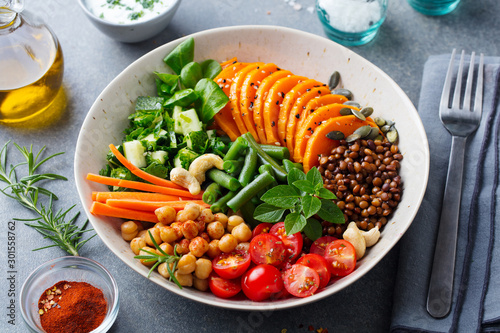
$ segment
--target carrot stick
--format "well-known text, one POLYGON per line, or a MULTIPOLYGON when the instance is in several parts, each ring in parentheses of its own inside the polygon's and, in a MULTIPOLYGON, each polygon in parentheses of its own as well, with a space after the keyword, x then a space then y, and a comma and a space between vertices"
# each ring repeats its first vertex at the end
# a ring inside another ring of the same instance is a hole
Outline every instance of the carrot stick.
POLYGON ((170 181, 150 174, 140 169, 134 165, 120 153, 116 147, 111 143, 109 146, 112 152, 119 161, 129 170, 136 176, 149 182, 156 185, 180 189, 184 189, 184 188, 170 181))
POLYGON ((156 193, 141 192, 137 192, 95 192, 95 197, 93 194, 93 201, 97 201, 99 202, 106 203, 106 200, 111 199, 133 199, 145 201, 173 201, 192 200, 189 198, 185 198, 173 195, 168 195, 156 193))
POLYGON ((112 186, 116 186, 128 188, 149 192, 159 193, 169 195, 173 195, 187 198, 198 199, 202 199, 202 193, 196 195, 192 195, 189 191, 172 188, 134 181, 117 179, 115 178, 103 176, 95 174, 90 173, 87 175, 87 179, 95 182, 103 184, 112 186))
POLYGON ((207 204, 201 200, 185 201, 144 201, 133 199, 109 199, 106 201, 106 205, 114 207, 123 208, 140 211, 154 212, 158 208, 166 206, 172 207, 177 211, 183 210, 187 203, 192 202, 206 208, 211 206, 207 204))
POLYGON ((92 201, 96 201, 97 199, 98 192, 97 191, 93 191, 92 194, 92 201))
POLYGON ((99 202, 93 202, 90 211, 93 214, 98 215, 102 215, 127 219, 157 223, 158 219, 154 213, 147 212, 121 208, 115 207, 110 206, 99 202))

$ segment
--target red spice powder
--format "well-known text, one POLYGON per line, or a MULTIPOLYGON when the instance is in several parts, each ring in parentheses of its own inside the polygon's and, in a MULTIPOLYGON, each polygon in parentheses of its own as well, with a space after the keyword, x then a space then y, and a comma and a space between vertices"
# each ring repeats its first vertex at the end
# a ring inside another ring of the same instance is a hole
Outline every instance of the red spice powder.
POLYGON ((48 333, 63 333, 67 332, 78 333, 87 333, 97 328, 103 321, 106 315, 107 309, 107 303, 101 290, 85 282, 78 282, 60 281, 50 288, 47 289, 41 296, 38 303, 41 324, 44 330, 48 333))

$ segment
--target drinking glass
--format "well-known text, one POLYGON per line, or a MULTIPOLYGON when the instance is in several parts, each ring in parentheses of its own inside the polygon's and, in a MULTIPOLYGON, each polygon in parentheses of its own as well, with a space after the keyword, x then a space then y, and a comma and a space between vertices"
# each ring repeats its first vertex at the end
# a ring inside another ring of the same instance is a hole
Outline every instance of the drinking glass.
POLYGON ((438 16, 447 14, 454 10, 457 6, 461 0, 407 0, 410 5, 416 10, 423 14, 433 16, 438 16))

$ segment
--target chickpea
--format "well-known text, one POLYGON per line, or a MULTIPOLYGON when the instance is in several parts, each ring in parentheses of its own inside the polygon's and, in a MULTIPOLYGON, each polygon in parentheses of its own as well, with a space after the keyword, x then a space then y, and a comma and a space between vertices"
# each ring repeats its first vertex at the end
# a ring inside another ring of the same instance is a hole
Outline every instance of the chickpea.
POLYGON ((177 212, 176 218, 175 221, 178 222, 182 223, 189 220, 186 216, 186 215, 182 209, 181 211, 177 212))
POLYGON ((165 224, 168 225, 173 222, 176 218, 177 214, 176 210, 173 207, 169 206, 162 206, 164 207, 157 208, 154 212, 160 222, 165 224))
POLYGON ((136 237, 139 237, 145 239, 145 238, 147 234, 147 230, 143 230, 139 231, 136 237))
POLYGON ((206 223, 203 221, 197 220, 193 221, 196 223, 198 230, 199 233, 203 232, 204 230, 205 232, 206 227, 206 223))
POLYGON ((178 239, 174 229, 169 226, 165 226, 167 227, 160 228, 160 236, 163 242, 168 243, 172 243, 176 241, 178 239))
MULTIPOLYGON (((170 274, 168 271, 167 267, 168 267, 166 262, 165 262, 163 263, 162 263, 157 267, 159 274, 165 278, 170 278, 170 274)), ((173 263, 170 263, 170 268, 172 271, 173 267, 173 263)))
POLYGON ((226 227, 229 232, 231 232, 233 228, 242 223, 244 223, 244 221, 242 217, 237 215, 233 215, 228 218, 228 220, 227 227, 226 227))
POLYGON ((181 274, 189 274, 195 271, 196 267, 196 263, 197 259, 194 255, 190 254, 184 254, 179 260, 177 266, 177 271, 181 274))
POLYGON ((236 238, 231 234, 225 234, 219 241, 218 245, 220 250, 225 253, 228 253, 234 250, 238 244, 238 242, 236 238))
POLYGON ((189 220, 195 220, 199 218, 201 211, 201 206, 195 203, 190 202, 186 204, 183 211, 183 215, 189 220))
POLYGON ((198 228, 195 222, 190 220, 185 222, 184 222, 181 229, 184 237, 187 239, 191 239, 195 238, 198 234, 198 228))
POLYGON ((208 224, 207 228, 207 232, 209 236, 213 239, 219 239, 224 235, 225 231, 224 227, 222 223, 218 221, 216 221, 208 224))
POLYGON ((183 237, 182 228, 182 223, 178 222, 175 222, 171 224, 170 227, 173 228, 176 235, 177 239, 181 239, 179 238, 183 237))
POLYGON ((189 253, 189 246, 190 240, 188 239, 182 239, 178 244, 177 242, 176 252, 179 254, 185 254, 189 253))
POLYGON ((136 237, 138 233, 136 230, 135 232, 131 233, 127 233, 121 232, 121 234, 122 238, 126 241, 130 241, 136 237))
MULTIPOLYGON (((168 243, 163 243, 159 245, 159 248, 164 252, 170 255, 173 255, 174 253, 174 249, 172 245, 168 243)), ((165 255, 158 250, 157 249, 157 253, 161 255, 165 255)))
POLYGON ((207 241, 208 244, 211 240, 211 239, 207 233, 205 232, 203 232, 198 235, 207 241))
POLYGON ((210 223, 214 221, 215 219, 214 215, 211 210, 212 209, 206 208, 204 209, 202 209, 199 218, 198 216, 198 220, 202 221, 206 223, 210 223))
POLYGON ((213 259, 222 253, 222 252, 219 248, 219 240, 215 239, 209 243, 209 245, 208 249, 205 254, 210 258, 213 259))
MULTIPOLYGON (((145 250, 146 250, 150 252, 155 253, 156 249, 146 246, 141 249, 144 249, 139 251, 139 255, 143 255, 147 256, 151 254, 144 251, 145 250)), ((140 262, 144 265, 149 267, 153 266, 156 262, 156 260, 147 262, 145 260, 147 259, 140 259, 140 262)))
POLYGON ((207 291, 209 287, 208 283, 208 279, 200 279, 195 276, 193 276, 193 287, 198 290, 203 291, 207 291))
POLYGON ((130 234, 134 233, 137 235, 138 231, 139 232, 137 224, 133 221, 128 221, 121 224, 121 230, 122 234, 130 234))
POLYGON ((247 224, 243 223, 241 223, 233 228, 231 232, 232 235, 237 239, 238 243, 245 242, 249 241, 250 240, 252 236, 252 232, 247 224))
POLYGON ((163 223, 159 222, 155 224, 154 227, 157 228, 161 228, 167 226, 163 223))
POLYGON ((190 287, 193 285, 193 275, 191 274, 182 274, 177 270, 174 274, 175 277, 181 286, 190 287))
POLYGON ((236 247, 235 250, 246 251, 244 252, 249 252, 250 243, 248 242, 243 242, 239 243, 236 247))
POLYGON ((228 220, 228 217, 223 213, 218 213, 214 214, 214 216, 215 221, 222 223, 225 229, 226 228, 228 220))
POLYGON ((148 229, 148 232, 145 237, 146 243, 150 246, 154 246, 154 244, 151 238, 149 233, 151 233, 152 236, 157 244, 160 244, 162 241, 160 235, 160 229, 158 228, 152 228, 148 229))
POLYGON ((194 274, 196 278, 201 279, 207 279, 212 271, 212 261, 208 259, 205 259, 201 258, 196 261, 196 268, 194 274))
POLYGON ((193 239, 192 239, 189 245, 189 249, 192 254, 197 257, 199 257, 203 256, 208 249, 209 245, 208 246, 209 243, 203 238, 199 236, 193 239))
POLYGON ((135 255, 138 255, 140 251, 140 249, 146 247, 146 243, 145 239, 140 237, 137 237, 131 240, 133 241, 130 242, 130 246, 135 255))

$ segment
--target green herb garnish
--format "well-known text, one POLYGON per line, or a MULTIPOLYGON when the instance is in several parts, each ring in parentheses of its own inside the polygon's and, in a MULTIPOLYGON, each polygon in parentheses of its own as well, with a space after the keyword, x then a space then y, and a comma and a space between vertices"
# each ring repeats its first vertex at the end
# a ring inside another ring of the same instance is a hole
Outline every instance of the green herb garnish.
POLYGON ((322 228, 320 222, 312 217, 316 215, 326 221, 337 224, 341 224, 345 223, 344 217, 342 212, 332 200, 337 198, 332 192, 324 188, 322 176, 317 168, 313 168, 306 174, 302 171, 296 168, 292 168, 287 175, 287 179, 288 185, 279 185, 270 189, 262 195, 261 199, 264 203, 258 206, 254 213, 254 218, 263 222, 276 222, 280 221, 288 210, 284 221, 286 234, 292 234, 303 231, 313 241, 322 236, 322 228))
POLYGON ((162 263, 167 263, 166 267, 168 272, 170 276, 170 280, 173 280, 182 290, 182 287, 174 275, 178 262, 181 257, 176 252, 177 245, 175 245, 174 250, 174 255, 170 255, 163 251, 158 245, 150 231, 148 230, 149 236, 155 247, 161 254, 155 253, 142 248, 139 250, 150 254, 148 255, 138 255, 133 257, 136 259, 141 259, 145 262, 156 262, 151 268, 149 272, 147 277, 149 278, 151 274, 156 268, 156 267, 162 263), (174 264, 171 269, 170 264, 174 264))
POLYGON ((56 195, 48 190, 38 186, 39 181, 62 180, 68 180, 60 175, 47 173, 43 174, 36 173, 37 169, 46 162, 56 156, 64 153, 57 153, 38 161, 46 147, 44 147, 34 156, 32 148, 21 147, 14 143, 14 145, 24 157, 26 161, 13 165, 7 166, 7 147, 10 141, 9 140, 0 151, 0 181, 8 185, 0 190, 6 196, 17 201, 23 206, 35 212, 39 217, 32 219, 23 219, 15 218, 14 220, 27 222, 31 221, 37 223, 24 223, 27 225, 34 228, 46 238, 52 240, 54 244, 36 249, 37 250, 58 246, 71 255, 78 256, 78 250, 88 241, 95 236, 95 234, 85 240, 81 240, 83 233, 93 229, 89 229, 85 230, 88 220, 79 228, 75 224, 80 212, 66 222, 66 216, 75 205, 64 211, 60 210, 55 213, 52 208, 53 201, 58 199, 56 195), (18 180, 16 172, 18 167, 26 164, 28 171, 28 175, 18 180), (47 206, 39 201, 39 194, 45 195, 49 198, 47 206))

